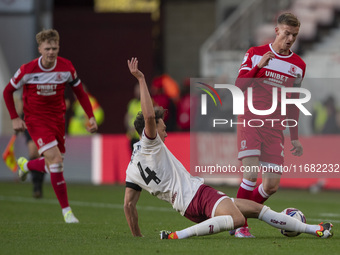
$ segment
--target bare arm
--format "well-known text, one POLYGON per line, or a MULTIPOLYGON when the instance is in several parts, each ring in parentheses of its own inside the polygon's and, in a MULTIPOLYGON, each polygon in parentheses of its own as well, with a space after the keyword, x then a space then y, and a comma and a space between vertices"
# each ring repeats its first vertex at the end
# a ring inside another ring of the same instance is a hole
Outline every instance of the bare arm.
POLYGON ((136 207, 136 205, 139 199, 140 195, 141 192, 128 187, 127 186, 125 190, 124 205, 124 210, 125 216, 131 231, 132 235, 137 237, 141 237, 143 236, 141 233, 138 223, 138 213, 136 207))
POLYGON ((139 83, 140 89, 141 107, 145 122, 145 131, 146 135, 150 138, 155 138, 157 134, 155 115, 154 109, 151 97, 148 90, 144 75, 138 68, 138 62, 137 58, 131 58, 131 60, 128 60, 128 66, 132 75, 135 76, 139 83))

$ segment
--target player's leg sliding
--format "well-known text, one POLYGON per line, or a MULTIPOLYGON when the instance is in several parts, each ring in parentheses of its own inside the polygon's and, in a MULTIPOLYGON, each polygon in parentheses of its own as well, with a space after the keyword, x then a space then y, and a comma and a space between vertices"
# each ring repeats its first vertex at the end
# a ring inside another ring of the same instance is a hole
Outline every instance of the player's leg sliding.
POLYGON ((283 229, 288 231, 292 231, 309 234, 317 236, 321 238, 328 238, 332 236, 332 229, 333 225, 330 223, 321 223, 318 225, 311 225, 303 223, 298 220, 291 217, 285 214, 279 213, 272 210, 268 207, 264 206, 261 211, 258 217, 261 220, 274 227, 279 229, 283 229))
MULTIPOLYGON (((251 181, 244 178, 243 178, 237 193, 237 198, 239 198, 251 200, 253 193, 254 190, 256 185, 256 181, 254 182, 251 181)), ((229 231, 229 232, 231 235, 235 235, 235 237, 246 238, 254 238, 254 237, 249 231, 248 225, 247 222, 247 218, 245 221, 245 224, 241 227, 234 230, 229 231)))
POLYGON ((234 222, 233 218, 229 215, 224 215, 226 216, 220 216, 214 217, 195 225, 185 229, 178 231, 175 232, 161 231, 160 236, 161 239, 181 239, 188 238, 194 236, 201 236, 218 233, 222 231, 230 230, 234 229, 234 222))
MULTIPOLYGON (((322 238, 330 238, 333 234, 332 230, 333 226, 331 223, 321 223, 318 225, 312 225, 303 223, 298 220, 291 217, 285 214, 279 213, 272 210, 268 206, 264 206, 258 216, 258 219, 265 222, 270 225, 276 228, 285 230, 290 231, 309 234, 322 238)), ((228 215, 224 216, 218 216, 207 220, 203 222, 185 229, 178 231, 174 232, 166 231, 161 231, 160 236, 161 239, 181 239, 188 238, 194 236, 201 236, 218 233, 224 231, 234 229, 234 221, 232 217, 228 215)))
POLYGON ((66 223, 78 223, 79 221, 73 214, 71 209, 69 206, 67 192, 67 188, 65 180, 63 176, 63 164, 61 163, 56 163, 54 164, 50 164, 49 168, 50 168, 51 183, 52 185, 60 205, 62 209, 63 216, 66 223))
POLYGON ((333 224, 331 223, 325 223, 321 222, 318 226, 321 228, 315 232, 316 236, 317 236, 321 238, 329 238, 333 236, 333 230, 332 232, 333 224))

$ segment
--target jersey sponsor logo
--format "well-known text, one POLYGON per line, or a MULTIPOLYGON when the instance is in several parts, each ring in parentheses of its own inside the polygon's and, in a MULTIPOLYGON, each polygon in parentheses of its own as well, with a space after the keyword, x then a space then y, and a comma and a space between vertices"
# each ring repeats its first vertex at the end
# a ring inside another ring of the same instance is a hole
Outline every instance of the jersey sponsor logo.
POLYGON ((37 93, 38 95, 47 96, 55 95, 56 93, 57 84, 48 84, 44 85, 37 85, 37 93))
POLYGON ((273 78, 271 79, 277 80, 283 82, 288 82, 286 81, 290 78, 287 76, 283 75, 270 71, 265 71, 265 73, 266 77, 273 78))

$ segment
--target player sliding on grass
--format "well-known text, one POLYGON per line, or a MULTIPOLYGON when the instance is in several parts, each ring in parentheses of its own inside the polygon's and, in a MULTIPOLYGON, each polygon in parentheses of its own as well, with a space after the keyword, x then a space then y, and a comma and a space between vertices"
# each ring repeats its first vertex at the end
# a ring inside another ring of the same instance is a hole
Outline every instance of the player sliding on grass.
POLYGON ((268 207, 249 200, 241 199, 232 199, 209 186, 203 184, 203 178, 191 176, 184 167, 165 146, 164 141, 167 136, 166 127, 163 120, 164 108, 154 108, 143 73, 138 68, 138 58, 132 58, 128 63, 130 71, 138 80, 140 88, 142 112, 137 115, 135 122, 135 127, 141 137, 139 142, 135 143, 132 156, 126 172, 126 186, 124 202, 124 210, 126 218, 133 236, 142 236, 138 223, 138 216, 136 205, 139 199, 141 190, 145 189, 153 195, 172 204, 173 208, 190 220, 200 224, 175 232, 161 231, 161 239, 180 239, 217 233, 222 231, 231 230, 242 226, 246 218, 257 218, 277 228, 311 234, 323 238, 332 237, 332 223, 321 223, 317 225, 305 224, 287 215, 275 212, 268 207))

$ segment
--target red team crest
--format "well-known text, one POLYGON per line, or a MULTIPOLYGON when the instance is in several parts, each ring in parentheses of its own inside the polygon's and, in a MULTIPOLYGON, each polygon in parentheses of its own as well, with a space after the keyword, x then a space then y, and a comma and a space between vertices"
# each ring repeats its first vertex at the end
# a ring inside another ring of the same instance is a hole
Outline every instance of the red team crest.
POLYGON ((57 73, 56 76, 56 81, 60 82, 61 80, 62 82, 62 74, 61 73, 57 73))
POLYGON ((288 71, 291 75, 296 76, 297 74, 296 75, 297 67, 295 65, 291 65, 290 68, 290 70, 288 71))

